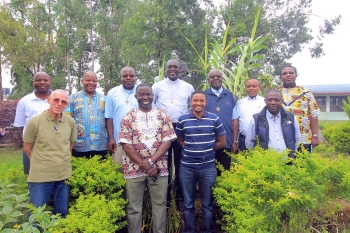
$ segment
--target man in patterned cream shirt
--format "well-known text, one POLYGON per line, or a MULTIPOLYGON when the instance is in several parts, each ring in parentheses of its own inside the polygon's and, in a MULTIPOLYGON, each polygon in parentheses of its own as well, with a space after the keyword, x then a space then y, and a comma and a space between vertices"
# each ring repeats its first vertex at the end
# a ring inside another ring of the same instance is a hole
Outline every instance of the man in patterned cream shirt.
POLYGON ((283 96, 283 105, 284 109, 290 112, 293 112, 296 117, 297 118, 300 130, 300 141, 302 146, 311 153, 313 148, 319 145, 318 124, 318 117, 321 113, 321 112, 313 95, 309 90, 301 86, 297 86, 295 81, 297 76, 297 72, 295 67, 291 66, 286 66, 280 71, 280 76, 283 86, 279 88, 283 96))

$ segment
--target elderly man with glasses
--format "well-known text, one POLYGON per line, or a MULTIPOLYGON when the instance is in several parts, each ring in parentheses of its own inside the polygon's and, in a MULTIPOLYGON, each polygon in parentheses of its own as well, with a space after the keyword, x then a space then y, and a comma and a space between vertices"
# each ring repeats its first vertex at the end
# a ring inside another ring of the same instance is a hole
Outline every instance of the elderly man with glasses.
POLYGON ((72 149, 77 136, 76 129, 76 125, 74 119, 66 114, 62 114, 64 110, 68 105, 68 94, 63 90, 55 90, 48 99, 49 109, 41 114, 30 119, 27 123, 23 138, 23 148, 25 152, 30 160, 30 168, 27 182, 28 180, 30 203, 37 207, 47 204, 51 196, 53 196, 54 206, 54 213, 59 214, 63 217, 67 216, 68 210, 69 188, 65 181, 72 176, 71 153, 72 149))

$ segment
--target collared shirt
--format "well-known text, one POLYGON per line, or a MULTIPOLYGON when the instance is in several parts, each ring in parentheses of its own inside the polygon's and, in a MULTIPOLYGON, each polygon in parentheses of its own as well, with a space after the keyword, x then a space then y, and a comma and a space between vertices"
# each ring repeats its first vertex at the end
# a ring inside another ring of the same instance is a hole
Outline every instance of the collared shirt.
POLYGON ((36 97, 35 92, 33 92, 23 97, 18 103, 16 109, 16 114, 14 122, 14 126, 17 127, 24 127, 23 132, 24 134, 26 124, 28 123, 29 119, 39 114, 40 114, 46 110, 49 109, 50 106, 46 99, 44 100, 40 99, 36 97))
POLYGON ((292 88, 286 88, 280 87, 279 89, 283 96, 283 106, 286 111, 293 112, 296 117, 298 121, 301 135, 301 140, 300 138, 301 143, 306 144, 311 144, 311 138, 312 134, 311 130, 310 121, 311 117, 315 117, 320 116, 321 112, 313 95, 308 89, 300 86, 296 86, 292 88))
MULTIPOLYGON (((281 125, 281 112, 278 113, 275 118, 267 109, 266 113, 266 117, 269 127, 269 138, 268 147, 279 151, 280 152, 284 151, 286 149, 286 145, 285 143, 281 125)), ((254 143, 256 136, 255 122, 253 118, 252 118, 250 122, 249 130, 247 131, 246 140, 245 138, 246 147, 252 148, 254 147, 254 143)), ((296 149, 298 146, 299 141, 300 143, 300 135, 299 126, 295 116, 294 117, 294 123, 295 135, 296 149)))
POLYGON ((51 117, 47 110, 45 112, 30 119, 26 127, 23 140, 25 142, 34 144, 30 157, 30 169, 28 178, 28 182, 51 182, 64 180, 70 178, 72 173, 71 158, 70 143, 75 142, 77 137, 76 126, 74 119, 66 114, 62 114, 62 117, 58 121, 51 117))
POLYGON ((120 123, 124 115, 129 111, 134 108, 138 107, 138 103, 135 97, 134 97, 136 89, 136 84, 132 90, 128 90, 126 89, 121 85, 118 86, 113 88, 108 92, 106 99, 105 118, 113 119, 114 137, 114 138, 118 144, 119 139, 120 127, 120 123))
POLYGON ((105 123, 105 96, 100 94, 96 92, 90 99, 83 90, 69 96, 69 104, 65 111, 66 114, 74 118, 76 122, 77 128, 77 141, 75 142, 74 149, 79 152, 94 151, 102 151, 107 149, 107 133, 105 123))
POLYGON ((266 105, 263 97, 262 97, 258 95, 253 98, 252 98, 248 96, 238 101, 238 106, 239 120, 239 131, 242 135, 246 135, 250 125, 251 119, 253 119, 253 115, 260 112, 264 107, 266 105))
MULTIPOLYGON (((237 109, 237 103, 233 109, 231 119, 233 120, 238 118, 239 116, 237 109)), ((223 87, 222 87, 218 90, 215 89, 211 87, 212 92, 218 97, 219 97, 223 90, 223 87)))
POLYGON ((169 116, 172 123, 176 123, 180 116, 187 113, 190 102, 191 95, 194 90, 193 86, 188 83, 184 81, 179 79, 172 81, 168 78, 156 83, 152 87, 154 98, 154 104, 159 108, 165 111, 165 113, 169 116))
POLYGON ((187 114, 180 116, 176 125, 176 135, 184 138, 184 146, 182 150, 181 166, 183 166, 201 169, 211 167, 215 167, 215 153, 214 148, 216 139, 218 136, 225 135, 225 131, 222 123, 219 117, 215 114, 205 111, 201 118, 198 119, 190 110, 187 114))
MULTIPOLYGON (((163 110, 153 107, 150 112, 144 112, 136 108, 128 112, 123 118, 121 122, 120 143, 131 144, 143 160, 144 159, 150 159, 155 153, 163 142, 171 141, 177 138, 170 120, 163 110)), ((123 155, 123 161, 124 179, 130 179, 145 176, 148 174, 141 170, 138 165, 131 161, 131 160, 127 155, 123 155)), ((160 169, 160 176, 167 176, 168 174, 167 152, 155 162, 155 166, 160 169)))

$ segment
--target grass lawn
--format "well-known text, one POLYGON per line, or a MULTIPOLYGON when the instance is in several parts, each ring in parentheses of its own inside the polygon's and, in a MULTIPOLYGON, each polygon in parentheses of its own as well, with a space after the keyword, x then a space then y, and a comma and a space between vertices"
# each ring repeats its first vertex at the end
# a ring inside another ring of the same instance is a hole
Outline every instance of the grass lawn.
MULTIPOLYGON (((7 168, 23 169, 22 160, 22 149, 21 149, 14 147, 3 147, 5 148, 0 148, 0 166, 3 168, 5 165, 5 170, 7 168)), ((4 171, 4 169, 1 169, 0 172, 0 176, 6 173, 6 171, 4 171)))

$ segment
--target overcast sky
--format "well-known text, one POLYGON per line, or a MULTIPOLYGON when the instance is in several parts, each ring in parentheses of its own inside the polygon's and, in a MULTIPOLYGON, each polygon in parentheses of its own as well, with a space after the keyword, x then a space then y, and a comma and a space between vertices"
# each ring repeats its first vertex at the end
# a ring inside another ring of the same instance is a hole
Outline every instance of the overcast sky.
MULTIPOLYGON (((310 53, 307 47, 300 53, 296 54, 290 61, 297 68, 299 75, 297 78, 297 84, 301 85, 330 84, 350 84, 350 76, 347 69, 350 65, 350 47, 349 43, 350 37, 350 15, 348 12, 348 0, 334 0, 330 1, 320 0, 312 0, 313 14, 318 16, 327 18, 336 16, 337 15, 342 15, 341 23, 337 26, 333 35, 328 35, 323 39, 325 55, 317 59, 311 58, 310 53)), ((310 25, 315 32, 318 32, 318 27, 322 24, 322 20, 318 17, 312 15, 310 25)), ((9 80, 9 74, 5 71, 3 74, 3 87, 11 87, 9 80)), ((222 2, 222 0, 215 0, 218 2, 222 2)))

